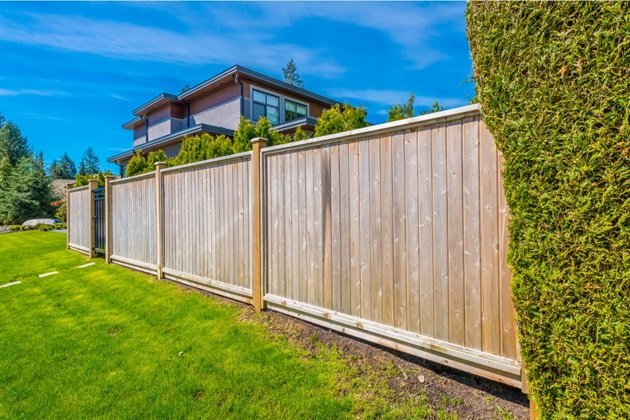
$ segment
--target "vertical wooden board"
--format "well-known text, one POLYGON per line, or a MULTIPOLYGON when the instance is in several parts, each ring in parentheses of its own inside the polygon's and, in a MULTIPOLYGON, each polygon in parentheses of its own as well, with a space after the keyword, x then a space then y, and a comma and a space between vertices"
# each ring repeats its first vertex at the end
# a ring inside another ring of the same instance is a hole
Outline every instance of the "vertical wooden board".
POLYGON ((316 306, 323 307, 324 303, 324 203, 324 198, 322 170, 322 148, 319 147, 313 150, 313 169, 314 191, 314 202, 313 206, 314 212, 314 226, 313 230, 314 236, 314 284, 315 288, 314 303, 316 306))
POLYGON ((330 222, 327 221, 327 225, 330 224, 331 235, 330 260, 330 269, 331 273, 330 278, 331 288, 330 292, 331 309, 335 311, 341 311, 342 293, 341 286, 341 223, 340 178, 340 159, 339 146, 334 144, 329 147, 330 177, 330 207, 330 222))
POLYGON ((395 317, 394 298, 394 261, 393 240, 394 242, 393 229, 394 225, 393 214, 392 141, 391 136, 384 136, 380 138, 380 169, 381 173, 380 177, 381 191, 381 238, 382 244, 381 255, 382 309, 382 322, 387 325, 393 326, 395 317))
POLYGON ((292 262, 295 257, 293 255, 292 233, 293 215, 291 205, 291 183, 293 175, 291 171, 291 161, 290 163, 291 152, 287 152, 283 154, 283 170, 284 192, 283 196, 284 210, 284 220, 285 220, 283 233, 284 241, 284 296, 290 298, 292 294, 292 285, 291 268, 292 262))
POLYGON ((383 318, 383 302, 382 275, 382 232, 381 209, 381 160, 380 137, 369 140, 370 148, 370 173, 371 177, 370 194, 370 220, 371 242, 370 263, 371 261, 371 314, 368 319, 377 322, 382 322, 383 318))
POLYGON ((501 344, 499 290, 499 241, 498 224, 497 151, 492 137, 486 128, 482 120, 480 126, 480 232, 481 279, 482 301, 482 350, 497 355, 501 354, 501 344))
POLYGON ((461 345, 465 345, 465 293, 464 270, 463 206, 462 153, 462 121, 453 121, 448 124, 447 129, 447 191, 448 269, 449 322, 449 342, 461 345))
POLYGON ((231 188, 233 189, 234 203, 233 213, 234 223, 234 256, 234 285, 244 287, 244 268, 242 262, 244 257, 243 248, 243 241, 242 230, 244 213, 243 202, 242 175, 242 164, 240 160, 231 163, 234 178, 231 181, 231 188))
POLYGON ((406 272, 407 284, 406 288, 407 304, 407 320, 406 329, 412 332, 420 333, 420 314, 422 310, 420 306, 420 263, 419 221, 418 190, 418 174, 417 131, 413 131, 404 135, 404 143, 403 162, 397 164, 404 165, 406 224, 406 272))
POLYGON ((463 212, 464 248, 465 296, 466 296, 465 315, 466 325, 465 329, 466 339, 466 346, 481 351, 481 298, 479 238, 480 234, 479 215, 479 128, 478 117, 463 120, 463 163, 463 212))
POLYGON ((447 179, 446 150, 446 125, 439 123, 432 131, 433 159, 432 163, 433 175, 433 235, 434 257, 434 310, 435 338, 447 341, 449 333, 449 323, 448 256, 448 236, 447 193, 448 183, 447 179))
POLYGON ((218 202, 217 180, 216 171, 214 167, 209 168, 210 180, 211 197, 210 216, 211 223, 210 228, 210 240, 211 246, 209 250, 209 257, 211 262, 210 273, 210 279, 217 280, 217 256, 219 249, 217 242, 217 229, 216 229, 218 217, 217 210, 218 202))
POLYGON ((269 292, 277 295, 279 290, 278 283, 278 210, 278 185, 277 162, 275 156, 269 156, 268 161, 269 173, 269 205, 268 210, 269 242, 269 254, 270 258, 268 284, 269 292))
POLYGON ((314 170, 314 163, 315 151, 309 148, 305 153, 306 173, 306 230, 307 246, 306 251, 307 277, 307 298, 306 303, 316 305, 315 286, 315 258, 316 254, 315 249, 315 238, 314 234, 315 226, 315 216, 314 212, 315 202, 315 182, 313 174, 314 170))
POLYGON ((339 235, 340 241, 339 245, 340 251, 340 280, 341 306, 339 310, 346 314, 351 314, 352 311, 350 266, 351 262, 351 238, 350 221, 351 215, 350 210, 351 202, 350 204, 349 184, 350 180, 349 171, 349 154, 348 143, 343 143, 339 145, 339 172, 338 176, 339 184, 339 235))
POLYGON ((229 233, 229 240, 228 265, 229 269, 228 276, 225 281, 226 283, 235 284, 237 275, 236 266, 237 253, 236 238, 236 232, 235 228, 237 217, 235 200, 236 192, 234 181, 234 163, 226 163, 225 166, 227 174, 228 211, 229 233))
POLYGON ((321 191, 322 195, 322 229, 323 238, 322 259, 323 263, 322 278, 322 306, 328 309, 332 308, 332 294, 333 290, 332 285, 332 196, 331 173, 330 151, 333 146, 326 146, 321 148, 321 173, 322 187, 321 191))
POLYGON ((425 128, 418 131, 417 156, 418 177, 419 227, 419 245, 420 303, 420 328, 422 334, 431 337, 435 337, 434 301, 433 232, 433 153, 432 128, 425 128))
POLYGON ((511 288, 511 272, 507 263, 508 243, 509 239, 508 230, 508 218, 509 214, 503 186, 503 155, 498 151, 498 168, 497 175, 498 179, 497 184, 498 190, 499 244, 500 301, 501 313, 502 351, 501 355, 513 360, 517 360, 517 343, 515 319, 511 288))
POLYGON ((359 171, 360 193, 360 252, 361 306, 360 317, 366 319, 371 319, 372 312, 371 297, 372 289, 371 250, 372 246, 371 241, 371 188, 372 183, 370 169, 370 144, 369 139, 363 139, 358 142, 359 146, 359 171))
POLYGON ((407 243, 406 239, 407 229, 407 221, 406 192, 407 188, 405 176, 406 167, 405 152, 405 139, 403 134, 393 135, 392 146, 392 177, 393 199, 393 257, 394 305, 394 326, 401 329, 407 329, 407 307, 408 303, 407 298, 408 291, 407 286, 407 243))
POLYGON ((354 316, 361 317, 361 243, 360 204, 360 191, 361 187, 359 173, 359 141, 353 141, 348 144, 348 158, 349 186, 348 186, 350 210, 350 223, 349 227, 350 241, 350 277, 351 289, 350 293, 351 305, 351 309, 349 313, 354 316))
POLYGON ((299 197, 302 193, 299 183, 298 152, 293 151, 290 156, 291 176, 291 202, 290 206, 292 210, 292 223, 291 232, 292 256, 290 281, 292 286, 291 297, 293 300, 300 301, 300 274, 299 270, 300 262, 300 249, 301 245, 299 233, 300 225, 300 218, 299 197))
POLYGON ((299 302, 308 302, 308 294, 307 285, 309 274, 309 267, 307 251, 307 227, 308 223, 307 212, 307 196, 311 195, 306 182, 306 154, 303 150, 298 152, 298 187, 299 195, 298 199, 299 217, 299 251, 298 266, 299 294, 299 302))
POLYGON ((278 250, 277 254, 276 267, 277 288, 276 295, 285 296, 285 280, 284 273, 286 256, 285 251, 285 237, 284 233, 285 217, 285 209, 284 205, 285 201, 284 186, 284 181, 283 177, 285 176, 283 154, 275 155, 273 159, 276 161, 276 167, 277 171, 276 175, 277 181, 276 207, 277 211, 274 218, 274 222, 277 226, 276 237, 276 242, 278 250))
POLYGON ((245 269, 244 271, 245 275, 245 288, 252 289, 252 276, 251 261, 253 257, 252 250, 252 245, 250 240, 251 236, 251 231, 253 219, 252 218, 251 199, 252 194, 251 179, 251 159, 248 159, 244 165, 244 178, 243 178, 245 218, 244 219, 245 226, 243 231, 244 235, 244 247, 245 257, 244 261, 245 269))
MULTIPOLYGON (((221 221, 218 227, 219 229, 219 242, 224 251, 227 249, 228 236, 227 231, 227 216, 228 218, 227 206, 226 175, 223 164, 220 164, 216 166, 219 177, 219 211, 221 221)), ((228 274, 227 259, 226 252, 219 252, 219 258, 220 276, 217 280, 224 282, 228 274)))

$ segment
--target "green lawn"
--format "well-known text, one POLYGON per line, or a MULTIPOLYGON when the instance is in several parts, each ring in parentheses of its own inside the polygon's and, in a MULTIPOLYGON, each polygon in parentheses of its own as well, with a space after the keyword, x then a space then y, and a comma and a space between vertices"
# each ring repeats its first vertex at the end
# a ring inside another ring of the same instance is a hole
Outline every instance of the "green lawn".
POLYGON ((53 232, 23 232, 0 235, 0 284, 21 279, 22 284, 0 289, 0 418, 75 418, 96 417, 119 418, 178 418, 182 417, 293 418, 303 417, 332 418, 355 416, 420 417, 435 415, 422 397, 393 405, 387 403, 386 390, 375 391, 371 379, 357 380, 351 369, 333 349, 325 349, 315 357, 279 336, 269 334, 263 323, 238 321, 243 309, 124 268, 105 264, 96 258, 96 266, 80 269, 74 267, 89 261, 85 256, 65 250, 65 235, 53 232), (37 274, 59 270, 57 275, 39 279, 37 274))

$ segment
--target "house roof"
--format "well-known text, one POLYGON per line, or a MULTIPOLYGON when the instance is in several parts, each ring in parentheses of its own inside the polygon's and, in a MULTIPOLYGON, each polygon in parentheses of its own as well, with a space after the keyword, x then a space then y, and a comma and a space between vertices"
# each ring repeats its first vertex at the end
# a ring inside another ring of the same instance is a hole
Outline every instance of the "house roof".
POLYGON ((133 111, 134 114, 140 117, 149 110, 160 106, 165 104, 174 102, 178 102, 178 96, 166 93, 162 93, 140 106, 133 111))
POLYGON ((188 135, 192 135, 200 133, 207 133, 231 136, 233 135, 233 130, 227 129, 222 127, 218 127, 206 124, 199 124, 192 127, 170 134, 160 137, 138 146, 108 158, 108 162, 116 163, 119 160, 131 157, 137 150, 150 151, 157 150, 160 146, 164 146, 174 142, 180 138, 188 135))
MULTIPOLYGON (((133 113, 139 118, 150 110, 168 103, 179 102, 185 102, 198 94, 212 89, 228 78, 240 75, 262 82, 293 93, 302 97, 331 106, 338 103, 336 100, 320 95, 302 88, 297 87, 274 78, 239 65, 235 65, 194 86, 188 90, 176 96, 168 93, 162 93, 134 110, 133 113)), ((123 125, 124 128, 131 128, 141 120, 134 119, 123 125)))
POLYGON ((280 132, 288 131, 297 129, 299 127, 305 127, 303 126, 313 127, 316 125, 317 119, 312 117, 304 117, 280 124, 272 127, 273 130, 280 132))

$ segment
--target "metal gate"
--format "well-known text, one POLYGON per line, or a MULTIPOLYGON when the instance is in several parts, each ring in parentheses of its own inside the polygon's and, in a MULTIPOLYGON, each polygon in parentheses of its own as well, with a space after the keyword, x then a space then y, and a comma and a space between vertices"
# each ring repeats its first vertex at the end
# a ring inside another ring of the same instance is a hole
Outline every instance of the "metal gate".
POLYGON ((94 221, 94 251, 98 253, 105 253, 105 189, 101 187, 93 190, 93 199, 94 211, 93 215, 94 221))

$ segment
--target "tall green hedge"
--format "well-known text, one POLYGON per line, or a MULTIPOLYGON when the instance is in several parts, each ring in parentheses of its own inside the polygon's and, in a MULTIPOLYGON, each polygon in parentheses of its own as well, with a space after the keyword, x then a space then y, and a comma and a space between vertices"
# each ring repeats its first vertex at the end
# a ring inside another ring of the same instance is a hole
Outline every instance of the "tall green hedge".
POLYGON ((467 12, 468 34, 474 65, 477 94, 485 120, 505 158, 505 190, 511 214, 509 263, 515 273, 512 288, 519 325, 522 355, 528 370, 531 393, 543 417, 630 418, 630 47, 630 3, 538 2, 534 3, 496 2, 487 3, 469 2, 467 12))

